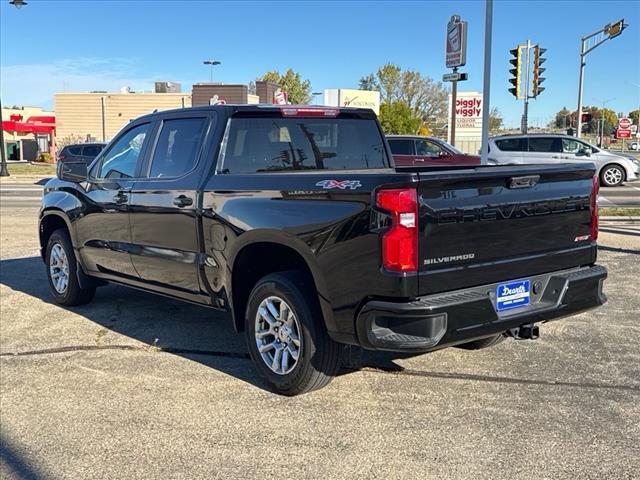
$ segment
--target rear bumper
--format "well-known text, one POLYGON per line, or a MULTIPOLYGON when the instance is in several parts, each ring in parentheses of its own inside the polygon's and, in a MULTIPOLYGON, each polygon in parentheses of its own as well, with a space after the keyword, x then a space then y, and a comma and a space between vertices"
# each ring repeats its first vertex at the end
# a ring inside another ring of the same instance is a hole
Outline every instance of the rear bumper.
POLYGON ((530 305, 501 312, 496 311, 495 298, 497 283, 418 298, 413 302, 401 303, 374 300, 365 304, 357 315, 356 326, 358 341, 364 348, 376 350, 405 351, 429 351, 494 335, 523 325, 549 321, 572 315, 604 304, 607 299, 602 290, 602 285, 607 276, 607 269, 595 264, 594 266, 544 274, 530 277, 532 288, 530 305))

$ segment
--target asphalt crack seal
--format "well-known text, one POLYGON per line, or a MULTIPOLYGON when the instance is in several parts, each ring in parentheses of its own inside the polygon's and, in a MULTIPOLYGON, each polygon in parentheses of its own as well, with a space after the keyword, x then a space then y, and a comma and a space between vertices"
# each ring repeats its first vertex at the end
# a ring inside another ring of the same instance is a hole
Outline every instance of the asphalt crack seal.
MULTIPOLYGON (((386 367, 369 364, 365 364, 358 368, 348 367, 342 370, 346 372, 358 372, 358 371, 396 375, 400 376, 404 375, 418 377, 499 383, 548 386, 579 388, 610 389, 640 392, 640 385, 611 385, 596 383, 525 379, 473 374, 422 371, 418 370, 406 369, 400 366, 386 367)), ((86 345, 84 346, 71 346, 20 352, 10 352, 0 353, 0 357, 22 357, 73 352, 108 350, 138 351, 147 352, 152 351, 183 355, 202 355, 242 359, 250 359, 249 355, 244 353, 206 350, 173 348, 169 347, 163 348, 147 345, 143 346, 127 345, 86 345)))

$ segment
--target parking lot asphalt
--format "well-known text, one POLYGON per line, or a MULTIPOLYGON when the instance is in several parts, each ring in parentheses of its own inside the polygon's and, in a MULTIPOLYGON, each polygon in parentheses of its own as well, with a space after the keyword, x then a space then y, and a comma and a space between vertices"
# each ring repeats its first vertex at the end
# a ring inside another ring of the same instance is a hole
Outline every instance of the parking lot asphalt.
POLYGON ((605 307, 543 326, 539 341, 506 341, 493 348, 474 352, 454 348, 411 357, 346 350, 342 374, 324 390, 294 398, 279 397, 265 390, 246 355, 243 337, 234 334, 229 322, 211 310, 117 286, 101 287, 92 304, 66 309, 52 304, 38 251, 35 207, 0 203, 0 479, 109 478, 344 478, 633 479, 640 469, 640 297, 637 292, 640 275, 640 228, 637 223, 617 222, 601 232, 599 261, 610 269, 605 288, 609 301, 605 307))

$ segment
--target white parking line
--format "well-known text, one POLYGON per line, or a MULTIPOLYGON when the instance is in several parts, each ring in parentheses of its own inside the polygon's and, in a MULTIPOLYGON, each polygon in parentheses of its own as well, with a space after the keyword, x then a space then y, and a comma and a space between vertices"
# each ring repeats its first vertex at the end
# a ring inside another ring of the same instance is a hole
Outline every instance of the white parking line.
POLYGON ((637 187, 635 186, 630 185, 628 186, 638 191, 640 191, 640 187, 637 187))
POLYGON ((607 198, 602 196, 603 195, 598 195, 598 203, 600 204, 604 203, 615 207, 616 205, 615 203, 607 198))

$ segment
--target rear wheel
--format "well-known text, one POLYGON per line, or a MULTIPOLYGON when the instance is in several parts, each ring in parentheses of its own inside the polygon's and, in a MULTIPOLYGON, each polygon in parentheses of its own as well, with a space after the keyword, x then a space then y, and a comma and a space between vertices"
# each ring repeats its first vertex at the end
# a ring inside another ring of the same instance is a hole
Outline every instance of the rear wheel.
POLYGON ((618 165, 609 165, 603 169, 600 176, 601 178, 601 184, 608 187, 614 187, 620 185, 624 181, 625 177, 625 173, 622 167, 618 165))
POLYGON ((47 244, 46 255, 47 276, 51 292, 54 298, 57 303, 66 306, 80 305, 90 302, 93 298, 95 294, 95 287, 85 288, 80 287, 77 275, 77 263, 74 251, 67 231, 63 229, 58 229, 52 233, 47 244))
POLYGON ((291 396, 304 393, 324 387, 331 381, 337 372, 339 361, 339 345, 328 336, 315 294, 315 289, 305 277, 297 272, 284 272, 268 275, 261 279, 251 292, 245 318, 245 330, 249 352, 259 374, 277 393, 291 396))
POLYGON ((478 340, 458 345, 458 349, 459 348, 470 350, 477 350, 492 347, 502 342, 505 338, 503 334, 499 334, 497 335, 478 340))

